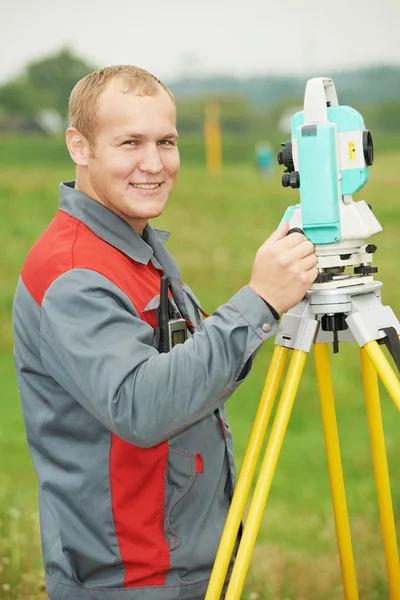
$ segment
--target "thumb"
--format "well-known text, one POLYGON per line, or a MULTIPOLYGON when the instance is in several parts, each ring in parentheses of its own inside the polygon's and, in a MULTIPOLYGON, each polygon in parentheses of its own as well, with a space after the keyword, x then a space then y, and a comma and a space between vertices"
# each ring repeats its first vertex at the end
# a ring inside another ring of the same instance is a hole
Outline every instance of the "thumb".
POLYGON ((277 229, 271 234, 268 240, 270 242, 275 242, 279 240, 285 238, 288 233, 289 229, 289 225, 287 221, 282 221, 279 225, 277 229))

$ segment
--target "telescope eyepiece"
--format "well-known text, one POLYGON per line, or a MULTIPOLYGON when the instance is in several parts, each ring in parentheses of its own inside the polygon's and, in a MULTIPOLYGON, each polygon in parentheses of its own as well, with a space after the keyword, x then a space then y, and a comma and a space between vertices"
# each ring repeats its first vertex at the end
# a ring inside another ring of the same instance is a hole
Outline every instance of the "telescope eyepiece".
POLYGON ((374 161, 374 150, 372 136, 369 130, 364 130, 363 133, 362 144, 363 142, 363 150, 365 161, 367 166, 371 166, 374 161))

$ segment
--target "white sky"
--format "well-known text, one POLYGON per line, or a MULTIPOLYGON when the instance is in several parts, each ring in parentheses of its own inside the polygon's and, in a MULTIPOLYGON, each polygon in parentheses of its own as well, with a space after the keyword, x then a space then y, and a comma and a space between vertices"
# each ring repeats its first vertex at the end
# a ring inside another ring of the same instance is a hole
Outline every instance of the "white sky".
POLYGON ((334 70, 377 64, 400 64, 400 0, 140 0, 0 0, 0 83, 23 69, 27 62, 41 58, 66 46, 98 67, 112 64, 129 63, 145 68, 168 82, 184 74, 231 74, 239 76, 258 74, 293 74, 328 75, 334 70))

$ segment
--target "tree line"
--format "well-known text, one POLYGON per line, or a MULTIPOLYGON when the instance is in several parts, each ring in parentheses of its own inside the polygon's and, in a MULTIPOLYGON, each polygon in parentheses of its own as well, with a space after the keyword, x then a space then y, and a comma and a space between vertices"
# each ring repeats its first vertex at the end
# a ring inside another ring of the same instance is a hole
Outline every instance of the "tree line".
MULTIPOLYGON (((205 107, 209 100, 218 101, 221 106, 221 125, 226 133, 255 135, 264 132, 276 131, 281 118, 286 111, 302 106, 305 81, 295 77, 269 77, 240 80, 227 76, 218 78, 188 79, 167 83, 176 97, 178 109, 178 125, 181 133, 200 134, 203 130, 205 107)), ((66 48, 41 60, 29 63, 23 73, 0 86, 0 120, 16 117, 33 119, 43 110, 54 110, 66 123, 68 111, 68 98, 73 87, 78 80, 97 68, 66 48)), ((369 129, 385 133, 400 133, 400 68, 381 67, 357 72, 352 75, 348 73, 333 75, 341 104, 348 103, 362 113, 369 129)))

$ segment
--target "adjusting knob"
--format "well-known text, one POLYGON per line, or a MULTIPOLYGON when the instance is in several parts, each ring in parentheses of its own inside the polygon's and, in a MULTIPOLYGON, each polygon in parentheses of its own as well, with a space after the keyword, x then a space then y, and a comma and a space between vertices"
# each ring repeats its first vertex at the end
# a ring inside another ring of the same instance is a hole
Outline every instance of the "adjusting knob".
POLYGON ((332 280, 333 280, 333 276, 334 274, 330 272, 320 272, 317 277, 314 283, 321 283, 328 282, 332 280))
POLYGON ((342 331, 348 329, 348 326, 346 322, 346 315, 343 313, 335 313, 337 314, 324 315, 321 320, 321 326, 323 331, 342 331))
POLYGON ((354 268, 354 274, 361 275, 368 275, 379 272, 378 271, 378 267, 376 266, 365 265, 361 265, 359 266, 354 268))

